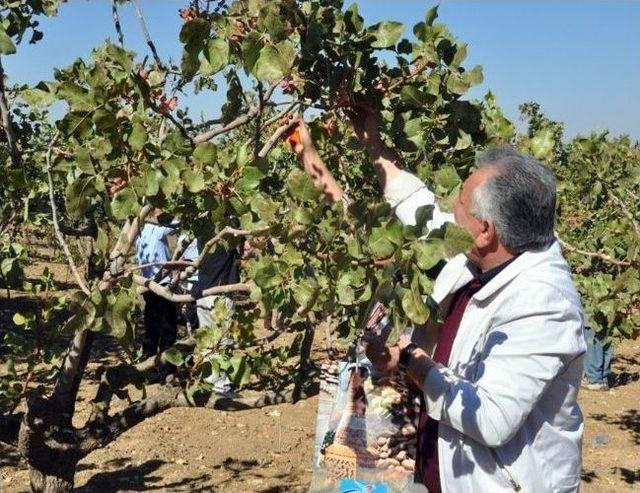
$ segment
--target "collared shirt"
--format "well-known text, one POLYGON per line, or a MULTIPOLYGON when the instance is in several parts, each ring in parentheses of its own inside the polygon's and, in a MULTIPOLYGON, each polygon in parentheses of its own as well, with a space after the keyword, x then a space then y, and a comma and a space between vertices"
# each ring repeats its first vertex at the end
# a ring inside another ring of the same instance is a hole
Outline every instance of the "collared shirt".
MULTIPOLYGON (((140 265, 166 262, 171 260, 171 254, 168 243, 168 236, 175 233, 174 229, 146 222, 136 242, 136 263, 140 265)), ((141 271, 142 275, 149 279, 153 278, 161 269, 160 265, 145 266, 141 271)), ((167 282, 166 278, 161 282, 167 282)))

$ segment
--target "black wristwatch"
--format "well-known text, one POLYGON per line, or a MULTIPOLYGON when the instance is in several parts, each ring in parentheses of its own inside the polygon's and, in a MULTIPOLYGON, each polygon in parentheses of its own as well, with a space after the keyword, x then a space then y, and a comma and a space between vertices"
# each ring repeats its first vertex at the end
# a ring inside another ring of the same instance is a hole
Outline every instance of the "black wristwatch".
POLYGON ((406 371, 408 365, 411 357, 414 352, 418 347, 415 343, 410 343, 400 351, 398 367, 403 371, 406 371))

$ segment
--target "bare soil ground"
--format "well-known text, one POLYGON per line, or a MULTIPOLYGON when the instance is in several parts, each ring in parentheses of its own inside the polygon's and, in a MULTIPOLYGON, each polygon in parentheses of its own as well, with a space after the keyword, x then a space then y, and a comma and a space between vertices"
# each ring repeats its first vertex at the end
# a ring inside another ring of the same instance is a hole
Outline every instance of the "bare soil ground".
MULTIPOLYGON (((80 463, 76 477, 76 489, 80 492, 161 491, 182 491, 301 492, 306 490, 310 480, 317 397, 293 405, 285 404, 263 409, 229 412, 201 409, 172 409, 142 423, 106 447, 93 453, 80 463)), ((616 347, 613 365, 615 386, 608 392, 581 391, 580 400, 585 420, 582 491, 587 493, 604 492, 639 491, 640 482, 640 340, 627 341, 616 347)), ((28 476, 25 465, 12 449, 0 444, 0 491, 10 493, 29 491, 28 476)), ((89 378, 81 391, 79 407, 81 418, 88 411, 95 384, 94 378, 89 378)), ((59 274, 66 270, 58 264, 55 268, 59 274)), ((95 369, 95 364, 89 368, 89 377, 95 369)), ((110 345, 105 339, 105 350, 110 345)))

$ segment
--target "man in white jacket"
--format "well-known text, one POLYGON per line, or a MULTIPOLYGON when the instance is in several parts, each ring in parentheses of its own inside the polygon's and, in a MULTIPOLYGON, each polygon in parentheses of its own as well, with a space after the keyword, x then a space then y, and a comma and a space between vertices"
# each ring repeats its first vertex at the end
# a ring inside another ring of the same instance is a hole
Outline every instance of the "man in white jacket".
POLYGON ((416 477, 431 492, 492 492, 509 491, 565 493, 579 491, 583 421, 577 401, 586 347, 583 335, 583 311, 569 269, 554 235, 556 189, 553 173, 534 159, 508 147, 490 149, 478 158, 477 168, 464 184, 454 207, 456 222, 470 232, 474 240, 472 250, 449 261, 436 280, 432 297, 444 322, 439 324, 433 320, 414 333, 413 341, 403 337, 395 347, 385 347, 383 340, 369 340, 366 354, 379 369, 403 369, 424 391, 425 409, 420 422, 416 477))
MULTIPOLYGON (((440 311, 423 327, 418 327, 411 338, 403 337, 396 346, 386 347, 382 339, 367 340, 367 355, 374 365, 383 370, 403 369, 424 391, 425 408, 420 420, 416 481, 425 485, 431 493, 442 491, 455 493, 512 491, 565 493, 579 491, 583 421, 577 400, 586 348, 583 333, 583 311, 568 268, 554 235, 556 190, 554 174, 534 159, 507 147, 491 149, 479 157, 476 170, 465 182, 454 208, 456 222, 471 233, 474 243, 470 251, 451 260, 437 278, 432 297, 440 311)), ((401 221, 411 224, 417 208, 434 199, 430 191, 416 183, 417 178, 401 170, 398 154, 382 145, 377 128, 380 122, 367 108, 352 117, 356 134, 369 152, 387 197, 401 221), (394 203, 394 189, 401 194, 394 203)), ((307 132, 303 129, 302 142, 296 150, 312 178, 331 200, 343 199, 342 191, 315 152, 307 132)), ((449 219, 437 208, 432 228, 449 219)))

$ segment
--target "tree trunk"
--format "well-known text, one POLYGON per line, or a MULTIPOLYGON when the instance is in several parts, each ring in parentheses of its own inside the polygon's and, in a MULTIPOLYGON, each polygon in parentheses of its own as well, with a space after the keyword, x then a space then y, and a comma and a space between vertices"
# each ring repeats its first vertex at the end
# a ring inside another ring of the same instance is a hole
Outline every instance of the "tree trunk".
POLYGON ((74 483, 73 482, 73 474, 71 474, 71 478, 67 477, 62 477, 58 475, 48 475, 30 466, 29 473, 30 481, 32 492, 37 493, 64 493, 72 491, 74 483))
POLYGON ((34 493, 64 493, 73 490, 76 465, 81 457, 79 452, 78 441, 74 430, 52 423, 51 417, 43 407, 49 404, 44 400, 40 401, 35 400, 30 402, 28 411, 23 419, 18 438, 18 450, 28 464, 31 487, 34 493))

